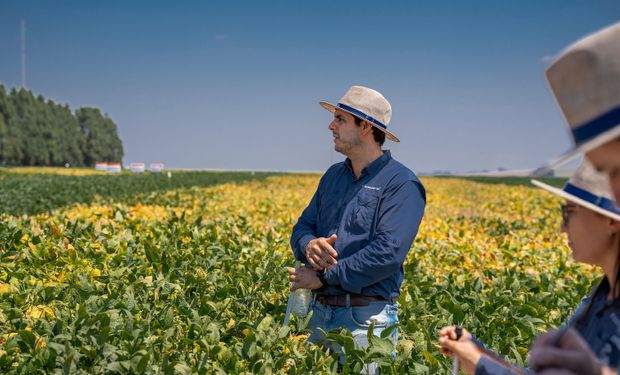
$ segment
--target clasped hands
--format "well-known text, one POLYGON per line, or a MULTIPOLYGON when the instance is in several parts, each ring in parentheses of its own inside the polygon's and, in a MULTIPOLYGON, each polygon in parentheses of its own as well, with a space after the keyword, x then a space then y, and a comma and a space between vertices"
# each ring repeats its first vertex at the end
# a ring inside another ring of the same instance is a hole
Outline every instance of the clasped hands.
POLYGON ((316 274, 317 271, 327 269, 338 263, 336 259, 338 254, 332 245, 336 242, 337 236, 334 234, 327 238, 323 237, 316 238, 312 240, 306 245, 305 256, 311 267, 292 268, 288 268, 289 280, 291 283, 291 291, 301 288, 308 289, 317 289, 322 287, 323 285, 316 274))

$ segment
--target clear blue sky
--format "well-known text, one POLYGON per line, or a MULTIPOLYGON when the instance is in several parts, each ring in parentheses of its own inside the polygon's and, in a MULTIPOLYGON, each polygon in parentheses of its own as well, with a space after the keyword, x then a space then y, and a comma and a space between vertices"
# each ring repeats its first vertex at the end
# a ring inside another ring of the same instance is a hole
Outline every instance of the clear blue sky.
POLYGON ((0 83, 9 87, 20 86, 20 18, 27 22, 27 88, 71 107, 97 106, 117 123, 125 149, 124 162, 163 162, 169 167, 242 169, 323 170, 344 157, 334 152, 328 125, 332 116, 318 105, 319 100, 337 101, 352 84, 365 85, 381 91, 393 105, 393 116, 389 128, 402 139, 400 144, 385 143, 395 157, 419 172, 535 167, 569 147, 569 139, 563 120, 544 81, 544 71, 552 57, 577 38, 620 20, 620 0, 597 1, 385 1, 27 1, 3 0, 0 4, 0 83))

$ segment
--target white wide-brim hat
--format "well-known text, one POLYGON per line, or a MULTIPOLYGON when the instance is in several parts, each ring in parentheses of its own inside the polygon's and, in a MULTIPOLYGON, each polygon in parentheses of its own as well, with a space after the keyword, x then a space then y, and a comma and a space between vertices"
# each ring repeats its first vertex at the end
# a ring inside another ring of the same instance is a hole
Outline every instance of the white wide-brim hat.
POLYGON ((565 199, 598 213, 620 222, 620 209, 616 205, 613 196, 613 192, 607 174, 599 172, 585 159, 561 190, 537 180, 530 180, 533 184, 565 199))
POLYGON ((606 143, 620 136, 620 23, 616 23, 576 42, 567 48, 547 69, 546 76, 550 88, 565 118, 574 141, 574 147, 538 170, 542 173, 567 162, 578 156, 606 143))
POLYGON ((382 94, 372 89, 361 86, 352 86, 336 105, 323 101, 318 102, 321 106, 333 113, 337 109, 344 111, 356 117, 369 122, 376 128, 385 133, 386 138, 396 142, 400 142, 399 138, 387 130, 387 125, 390 121, 392 112, 390 103, 385 98, 382 94))

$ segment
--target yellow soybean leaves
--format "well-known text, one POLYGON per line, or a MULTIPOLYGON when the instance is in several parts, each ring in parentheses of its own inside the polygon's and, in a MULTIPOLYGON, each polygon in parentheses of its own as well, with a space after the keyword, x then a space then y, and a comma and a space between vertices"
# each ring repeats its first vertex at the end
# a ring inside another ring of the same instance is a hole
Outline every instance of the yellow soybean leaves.
POLYGON ((53 310, 49 307, 45 305, 39 305, 35 306, 32 306, 28 308, 25 314, 26 317, 31 319, 48 318, 53 318, 54 314, 53 310))
MULTIPOLYGON (((570 254, 566 245, 564 235, 560 233, 560 220, 559 207, 562 200, 544 192, 530 187, 483 184, 457 179, 424 179, 428 191, 428 203, 426 213, 416 241, 417 247, 430 248, 430 252, 419 254, 414 251, 412 255, 423 262, 420 267, 438 275, 457 272, 461 273, 466 272, 480 275, 486 271, 495 271, 509 269, 530 273, 544 273, 559 262, 570 261, 570 254)), ((577 266, 585 273, 590 267, 577 266)))
MULTIPOLYGON (((200 373, 329 373, 337 369, 337 359, 307 343, 308 332, 301 321, 293 320, 291 327, 282 327, 289 287, 285 270, 294 263, 288 242, 293 225, 314 194, 320 175, 281 175, 241 182, 152 193, 126 201, 96 200, 91 204, 76 204, 39 215, 3 216, 0 226, 0 332, 0 371, 25 372, 42 368, 52 372, 63 366, 88 372, 148 373, 194 371, 200 373)), ((428 201, 424 220, 404 266, 405 277, 400 298, 398 355, 381 357, 377 348, 350 356, 347 363, 353 368, 366 358, 380 358, 385 373, 442 373, 450 364, 437 350, 437 330, 444 325, 461 323, 497 350, 518 361, 517 353, 524 357, 531 341, 540 331, 563 322, 599 275, 596 270, 573 262, 560 229, 559 199, 530 187, 484 184, 460 179, 424 178, 428 201)), ((346 335, 337 335, 343 344, 351 342, 346 335)))
POLYGON ((4 169, 0 168, 0 171, 6 171, 13 174, 25 175, 38 174, 54 175, 77 176, 99 175, 103 175, 107 174, 106 172, 83 168, 73 168, 51 167, 13 167, 9 169, 4 169))

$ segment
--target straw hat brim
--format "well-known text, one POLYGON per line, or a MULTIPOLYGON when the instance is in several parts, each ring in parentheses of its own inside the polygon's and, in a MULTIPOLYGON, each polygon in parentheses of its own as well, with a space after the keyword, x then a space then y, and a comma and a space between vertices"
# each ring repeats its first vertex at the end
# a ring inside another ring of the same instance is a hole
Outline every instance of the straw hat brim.
MULTIPOLYGON (((336 106, 330 103, 322 101, 318 103, 324 108, 333 113, 336 109, 338 109, 348 113, 356 117, 366 121, 366 120, 347 110, 336 106)), ((387 130, 369 121, 367 121, 371 124, 376 128, 385 133, 386 134, 386 138, 392 141, 396 142, 400 142, 399 138, 387 130)))
POLYGON ((573 148, 562 154, 554 160, 538 168, 534 173, 535 176, 541 176, 552 170, 569 162, 582 154, 584 154, 598 147, 619 137, 620 137, 620 123, 613 128, 583 143, 577 147, 573 148))
POLYGON ((566 192, 563 190, 549 185, 537 180, 531 180, 532 184, 536 185, 536 186, 548 191, 555 195, 559 196, 581 206, 603 215, 617 221, 620 221, 620 215, 614 213, 604 209, 589 202, 566 192))

